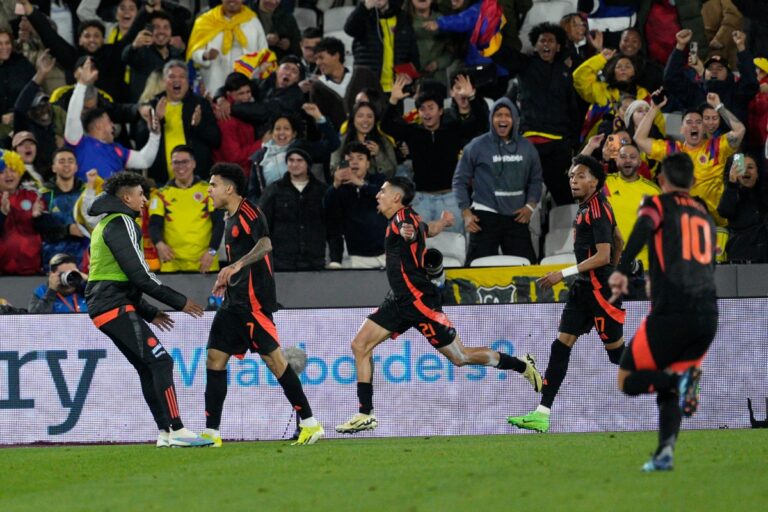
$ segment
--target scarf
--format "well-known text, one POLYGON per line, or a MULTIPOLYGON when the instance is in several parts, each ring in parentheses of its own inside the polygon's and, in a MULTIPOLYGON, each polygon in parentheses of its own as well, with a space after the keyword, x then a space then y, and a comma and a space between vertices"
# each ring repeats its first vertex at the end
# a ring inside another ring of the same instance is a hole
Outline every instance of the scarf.
POLYGON ((244 49, 247 45, 247 39, 239 25, 246 23, 257 16, 255 12, 245 6, 229 20, 223 15, 223 7, 220 5, 199 16, 195 22, 187 49, 187 60, 190 60, 193 53, 204 46, 223 31, 223 36, 221 53, 225 55, 229 53, 232 47, 235 38, 244 49))

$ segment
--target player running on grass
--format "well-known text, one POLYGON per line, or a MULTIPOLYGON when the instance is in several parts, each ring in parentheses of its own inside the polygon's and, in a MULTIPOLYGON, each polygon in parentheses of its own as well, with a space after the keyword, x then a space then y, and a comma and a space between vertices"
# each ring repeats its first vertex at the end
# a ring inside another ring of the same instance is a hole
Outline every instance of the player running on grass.
POLYGON ((662 163, 659 179, 663 194, 645 199, 640 207, 637 220, 618 268, 610 277, 609 282, 615 300, 628 291, 628 277, 632 260, 647 243, 651 263, 649 267, 651 311, 638 329, 622 358, 618 375, 618 388, 630 396, 656 392, 659 412, 659 443, 656 451, 642 469, 647 472, 673 469, 673 456, 682 416, 690 417, 696 411, 698 403, 698 385, 701 375, 700 365, 716 334, 718 318, 714 273, 715 225, 703 205, 688 194, 694 180, 694 165, 687 154, 679 153, 667 157, 662 163))
POLYGON ((424 266, 427 236, 434 236, 453 224, 453 216, 446 211, 440 220, 426 224, 410 206, 414 196, 414 186, 410 180, 400 177, 387 179, 377 194, 378 210, 389 219, 385 242, 386 270, 391 291, 380 307, 365 320, 351 344, 356 363, 359 412, 348 421, 336 427, 338 433, 353 433, 376 428, 378 422, 373 413, 372 356, 375 347, 389 338, 393 338, 415 326, 438 351, 445 355, 455 366, 474 365, 492 366, 504 370, 514 370, 523 375, 538 392, 541 387, 541 378, 531 357, 527 354, 524 360, 485 348, 465 347, 450 321, 441 309, 439 293, 427 275, 424 266))
POLYGON ((202 307, 159 281, 149 270, 144 258, 141 229, 135 221, 148 201, 144 193, 145 181, 141 175, 125 171, 115 174, 104 183, 104 193, 96 198, 89 210, 90 216, 104 215, 91 235, 89 277, 85 292, 89 315, 96 327, 108 336, 138 372, 143 395, 159 429, 156 447, 194 447, 211 445, 210 441, 201 438, 182 425, 173 378, 173 360, 145 321, 150 322, 162 331, 170 330, 174 323, 170 316, 142 299, 143 292, 175 309, 200 318, 203 313, 202 307))
MULTIPOLYGON (((205 401, 206 428, 200 436, 214 442, 215 447, 221 447, 220 423, 223 406, 227 391, 227 365, 230 355, 242 359, 248 351, 257 352, 277 379, 290 403, 300 416, 300 435, 295 445, 312 444, 324 436, 324 430, 313 414, 298 377, 288 364, 279 346, 277 330, 271 315, 277 310, 275 284, 270 256, 272 248, 266 218, 260 209, 244 198, 246 183, 244 173, 238 165, 220 163, 211 167, 209 193, 215 208, 226 210, 225 233, 225 247, 230 264, 219 271, 213 293, 224 296, 224 300, 213 321, 208 341, 205 401)), ((291 156, 292 150, 288 150, 286 158, 291 156)))
POLYGON ((608 302, 611 296, 607 281, 617 262, 621 251, 621 240, 611 206, 601 191, 606 177, 602 165, 592 157, 580 155, 574 158, 569 174, 572 196, 580 202, 575 222, 574 251, 578 264, 549 274, 537 281, 545 288, 553 286, 569 276, 577 275, 576 281, 570 289, 568 299, 561 317, 558 336, 551 346, 550 357, 544 378, 540 404, 536 410, 523 416, 507 418, 509 423, 520 428, 542 432, 548 431, 551 407, 567 372, 572 348, 580 335, 589 333, 594 325, 604 345, 610 362, 618 365, 624 349, 623 328, 625 313, 620 307, 620 301, 613 305, 608 302))

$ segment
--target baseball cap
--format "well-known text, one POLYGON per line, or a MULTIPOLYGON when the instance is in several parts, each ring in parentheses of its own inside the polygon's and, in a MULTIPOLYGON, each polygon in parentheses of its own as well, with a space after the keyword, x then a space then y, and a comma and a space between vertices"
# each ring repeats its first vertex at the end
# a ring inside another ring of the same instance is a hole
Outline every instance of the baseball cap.
POLYGON ((17 133, 13 136, 12 143, 11 147, 15 149, 17 147, 25 141, 30 140, 36 144, 38 143, 35 136, 32 132, 26 131, 22 131, 17 133))
POLYGON ((730 69, 727 60, 721 55, 716 54, 709 57, 705 62, 705 68, 708 68, 711 64, 716 63, 723 65, 726 69, 730 69))

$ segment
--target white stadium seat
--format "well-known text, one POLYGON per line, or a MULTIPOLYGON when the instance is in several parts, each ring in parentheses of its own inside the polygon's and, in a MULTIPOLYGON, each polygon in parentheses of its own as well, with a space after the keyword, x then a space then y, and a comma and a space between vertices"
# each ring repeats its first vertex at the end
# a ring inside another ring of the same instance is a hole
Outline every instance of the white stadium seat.
POLYGON ((472 261, 470 265, 472 267, 491 267, 514 266, 530 266, 530 262, 527 258, 505 255, 493 255, 495 256, 490 256, 478 258, 472 261))
POLYGON ((318 25, 317 13, 314 10, 306 8, 296 7, 294 10, 293 14, 298 26, 298 27, 301 32, 307 28, 313 27, 317 27, 318 25))
POLYGON ((568 228, 566 229, 561 229, 551 230, 546 236, 544 244, 544 257, 567 253, 573 253, 574 247, 573 228, 568 228))
POLYGON ((329 9, 323 13, 323 30, 326 36, 331 32, 343 31, 347 19, 355 7, 349 6, 342 7, 337 7, 329 9))
POLYGON ((575 255, 571 253, 566 254, 560 254, 546 257, 541 260, 540 265, 553 265, 572 264, 576 264, 577 262, 575 255))
POLYGON ((466 258, 466 240, 463 234, 451 232, 442 232, 436 236, 427 239, 426 244, 427 248, 434 248, 440 251, 444 258, 443 263, 444 267, 462 267, 466 258))
POLYGON ((572 228, 578 209, 578 204, 572 204, 570 205, 565 205, 556 207, 550 210, 549 215, 549 221, 548 223, 550 231, 560 229, 572 228))
POLYGON ((528 35, 533 26, 543 22, 550 22, 558 24, 564 15, 576 11, 575 6, 573 1, 559 0, 552 0, 554 1, 538 2, 533 4, 532 8, 528 11, 520 31, 520 39, 522 43, 522 50, 525 54, 531 51, 532 47, 528 39, 528 35))

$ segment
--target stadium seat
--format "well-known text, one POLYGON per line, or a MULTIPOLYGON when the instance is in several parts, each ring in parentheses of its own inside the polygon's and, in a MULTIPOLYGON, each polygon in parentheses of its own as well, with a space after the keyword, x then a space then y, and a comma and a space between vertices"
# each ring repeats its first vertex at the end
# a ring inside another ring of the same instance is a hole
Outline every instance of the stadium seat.
POLYGON ((463 234, 450 232, 442 232, 436 236, 427 239, 426 244, 427 248, 434 248, 440 251, 443 256, 443 267, 462 267, 466 258, 466 240, 463 234))
POLYGON ((578 209, 578 204, 572 204, 570 205, 565 205, 552 208, 549 213, 549 221, 548 223, 550 231, 561 229, 572 228, 578 209))
POLYGON ((527 54, 533 49, 528 39, 528 35, 532 27, 543 22, 549 22, 558 24, 564 15, 576 11, 575 5, 575 1, 559 0, 543 1, 534 3, 532 7, 528 12, 521 28, 519 37, 522 43, 522 51, 527 54))
POLYGON ((301 32, 307 28, 313 27, 317 27, 318 25, 317 13, 313 10, 308 8, 295 7, 293 14, 298 26, 298 27, 301 32))
POLYGON ((680 134, 680 129, 682 125, 682 114, 675 112, 671 113, 667 113, 663 114, 665 120, 666 130, 666 135, 670 138, 677 140, 682 140, 682 136, 680 134))
POLYGON ((574 254, 570 253, 571 254, 560 254, 546 257, 541 260, 540 265, 550 265, 573 264, 578 263, 574 254))
POLYGON ((345 22, 355 7, 351 6, 345 6, 343 7, 337 7, 329 9, 323 13, 323 28, 325 36, 330 36, 332 32, 342 31, 343 33, 345 22))
POLYGON ((472 261, 470 265, 472 267, 491 267, 514 266, 530 266, 530 262, 527 258, 505 255, 493 255, 495 256, 490 256, 478 258, 472 261))
POLYGON ((532 214, 529 224, 529 229, 533 248, 537 259, 539 258, 540 246, 540 240, 542 232, 541 205, 539 205, 532 214))
POLYGON ((573 253, 574 247, 573 229, 571 228, 550 230, 545 239, 544 246, 544 256, 546 257, 560 254, 573 253))

